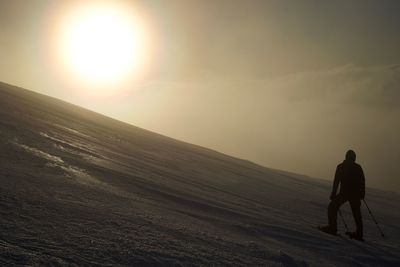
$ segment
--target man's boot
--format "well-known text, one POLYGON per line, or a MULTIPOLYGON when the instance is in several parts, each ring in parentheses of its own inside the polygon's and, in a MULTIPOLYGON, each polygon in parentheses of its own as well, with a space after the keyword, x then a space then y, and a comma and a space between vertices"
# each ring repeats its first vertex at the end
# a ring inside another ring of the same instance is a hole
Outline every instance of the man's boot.
POLYGON ((337 235, 337 230, 333 229, 328 225, 329 226, 320 226, 317 228, 323 232, 333 235, 337 235))
POLYGON ((346 234, 350 237, 348 238, 354 239, 360 241, 364 241, 362 234, 360 232, 356 231, 357 232, 346 232, 346 234))

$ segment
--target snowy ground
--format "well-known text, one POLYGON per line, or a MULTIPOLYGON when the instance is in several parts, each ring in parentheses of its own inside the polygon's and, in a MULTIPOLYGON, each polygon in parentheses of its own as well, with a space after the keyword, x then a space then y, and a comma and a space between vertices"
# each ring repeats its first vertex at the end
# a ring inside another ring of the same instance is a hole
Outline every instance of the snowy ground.
MULTIPOLYGON (((340 237, 331 237, 316 230, 314 226, 326 223, 326 210, 331 183, 266 168, 207 149, 184 143, 125 124, 59 101, 0 83, 0 265, 66 266, 192 266, 229 265, 244 266, 400 266, 400 194, 368 189, 366 198, 386 234, 385 240, 381 238, 366 209, 363 207, 366 244, 340 237)), ((342 209, 348 224, 354 228, 349 206, 345 205, 342 209)), ((345 231, 339 220, 340 232, 345 231)))

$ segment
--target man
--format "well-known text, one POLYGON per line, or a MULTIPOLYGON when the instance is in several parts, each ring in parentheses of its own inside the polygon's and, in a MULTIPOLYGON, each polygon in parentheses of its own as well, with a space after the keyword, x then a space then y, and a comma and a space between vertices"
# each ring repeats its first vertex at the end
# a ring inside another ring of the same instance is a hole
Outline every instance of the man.
POLYGON ((360 206, 361 208, 361 201, 365 196, 365 177, 362 168, 359 164, 355 163, 356 155, 353 150, 347 151, 345 160, 340 164, 337 167, 334 180, 332 192, 330 197, 331 201, 328 207, 328 214, 329 226, 321 227, 320 229, 325 232, 336 235, 337 231, 337 213, 341 205, 348 201, 349 201, 356 225, 356 233, 349 233, 349 237, 359 240, 363 240, 363 227, 360 206), (337 190, 340 183, 340 190, 338 195, 337 190))

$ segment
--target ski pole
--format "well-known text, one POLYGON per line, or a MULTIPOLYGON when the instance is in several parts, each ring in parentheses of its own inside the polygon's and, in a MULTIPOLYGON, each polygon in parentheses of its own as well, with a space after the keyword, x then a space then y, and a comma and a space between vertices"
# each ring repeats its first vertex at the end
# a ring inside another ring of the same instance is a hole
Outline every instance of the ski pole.
POLYGON ((339 208, 338 212, 343 222, 346 229, 346 232, 349 232, 348 226, 347 225, 341 212, 339 208))
POLYGON ((371 217, 375 223, 382 237, 384 237, 384 233, 383 232, 379 226, 370 209, 365 200, 364 198, 363 200, 368 210, 371 217))

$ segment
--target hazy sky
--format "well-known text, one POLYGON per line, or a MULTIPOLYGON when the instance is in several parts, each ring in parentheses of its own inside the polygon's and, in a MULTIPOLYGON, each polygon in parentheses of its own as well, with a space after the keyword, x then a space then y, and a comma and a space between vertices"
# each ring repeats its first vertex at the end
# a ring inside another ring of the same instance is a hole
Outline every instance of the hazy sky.
POLYGON ((63 6, 77 1, 46 1, 0 0, 0 80, 63 99, 147 129, 272 167, 327 179, 332 179, 337 164, 343 159, 345 151, 350 148, 355 150, 366 174, 367 185, 400 191, 400 185, 400 124, 400 0, 324 1, 212 0, 196 1, 129 1, 130 7, 142 15, 152 36, 152 51, 146 71, 142 78, 123 85, 123 90, 103 96, 87 92, 77 84, 67 83, 51 54, 54 38, 48 28, 57 30, 57 17, 63 6))

